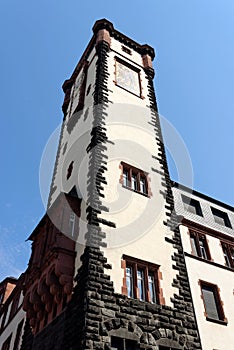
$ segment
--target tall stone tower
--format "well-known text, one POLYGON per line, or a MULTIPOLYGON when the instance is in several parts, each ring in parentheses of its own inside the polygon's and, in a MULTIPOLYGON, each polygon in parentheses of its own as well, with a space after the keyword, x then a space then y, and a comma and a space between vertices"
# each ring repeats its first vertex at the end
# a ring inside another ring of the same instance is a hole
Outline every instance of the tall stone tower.
POLYGON ((147 45, 141 45, 117 31, 109 21, 102 19, 94 24, 92 37, 70 79, 65 81, 63 88, 65 95, 63 107, 64 117, 46 214, 29 238, 33 241, 32 256, 26 273, 24 307, 28 319, 22 349, 174 349, 201 349, 180 237, 177 226, 172 193, 153 84, 154 72, 152 65, 155 50, 147 45))

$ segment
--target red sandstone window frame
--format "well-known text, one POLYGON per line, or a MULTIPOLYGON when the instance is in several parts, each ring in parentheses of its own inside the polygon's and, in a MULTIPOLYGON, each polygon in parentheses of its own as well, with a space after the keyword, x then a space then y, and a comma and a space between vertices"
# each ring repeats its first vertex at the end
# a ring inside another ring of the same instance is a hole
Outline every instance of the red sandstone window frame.
POLYGON ((227 324, 227 320, 224 313, 223 307, 223 303, 220 296, 220 290, 216 284, 213 284, 209 282, 201 280, 199 280, 199 284, 201 289, 201 298, 203 301, 205 311, 204 314, 206 318, 207 321, 209 321, 223 324, 227 324), (211 302, 206 300, 205 301, 206 297, 204 291, 209 291, 210 295, 213 293, 213 303, 216 307, 211 311, 209 310, 210 306, 207 304, 211 302), (217 313, 217 317, 212 317, 211 312, 215 312, 217 313))
POLYGON ((123 262, 122 267, 123 265, 125 270, 124 273, 123 287, 122 289, 124 294, 128 295, 131 298, 140 299, 141 301, 145 301, 150 302, 156 304, 160 304, 161 296, 160 298, 159 275, 159 265, 148 262, 132 257, 123 254, 123 262), (132 270, 132 276, 131 274, 132 282, 131 291, 129 290, 127 281, 128 277, 127 274, 128 274, 127 270, 128 268, 132 270), (153 276, 153 289, 150 288, 150 281, 149 276, 153 276), (143 272, 142 273, 142 281, 139 280, 139 271, 143 272), (138 285, 141 285, 142 292, 142 296, 140 296, 141 291, 138 285))
POLYGON ((124 162, 121 162, 121 166, 122 172, 120 181, 123 187, 134 192, 141 194, 145 196, 149 197, 149 188, 148 177, 148 173, 147 173, 140 169, 130 165, 124 162))
POLYGON ((225 265, 230 268, 234 269, 234 245, 232 245, 223 241, 220 241, 221 243, 222 248, 225 261, 225 265))
POLYGON ((192 229, 193 230, 189 230, 190 242, 192 251, 192 255, 202 258, 202 259, 211 261, 211 256, 209 248, 205 234, 192 229))

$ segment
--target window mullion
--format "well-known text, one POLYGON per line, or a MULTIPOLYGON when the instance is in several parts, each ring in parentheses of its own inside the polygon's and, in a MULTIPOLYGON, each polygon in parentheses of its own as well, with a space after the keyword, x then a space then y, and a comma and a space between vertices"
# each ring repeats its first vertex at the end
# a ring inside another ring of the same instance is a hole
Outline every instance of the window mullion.
POLYGON ((145 297, 146 301, 150 301, 149 298, 149 285, 148 272, 148 268, 147 266, 144 270, 144 278, 145 282, 144 280, 145 284, 144 282, 145 286, 145 297))
POLYGON ((128 183, 129 183, 128 187, 132 188, 132 168, 129 168, 129 174, 128 172, 129 176, 128 183))
POLYGON ((138 295, 138 291, 137 280, 137 265, 135 262, 133 265, 133 292, 135 299, 138 295))
POLYGON ((198 256, 201 257, 202 256, 201 251, 199 239, 199 236, 196 232, 195 237, 195 242, 198 256))
POLYGON ((138 170, 137 177, 137 189, 140 193, 140 173, 138 170))

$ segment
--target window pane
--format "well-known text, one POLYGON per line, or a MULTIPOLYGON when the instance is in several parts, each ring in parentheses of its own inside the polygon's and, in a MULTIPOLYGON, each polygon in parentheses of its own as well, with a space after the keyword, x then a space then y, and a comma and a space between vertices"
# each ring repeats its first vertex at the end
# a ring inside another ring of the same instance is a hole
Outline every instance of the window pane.
POLYGON ((234 249, 232 248, 230 248, 231 263, 231 267, 234 267, 234 249))
POLYGON ((146 179, 145 178, 141 176, 140 179, 140 192, 145 193, 146 193, 146 179))
POLYGON ((207 259, 208 259, 206 248, 206 246, 204 238, 200 237, 199 240, 200 253, 202 258, 207 259))
POLYGON ((199 201, 196 200, 188 197, 184 195, 181 195, 185 210, 186 210, 191 213, 198 215, 203 216, 201 208, 199 201))
POLYGON ((125 350, 135 350, 137 349, 136 344, 136 342, 131 340, 125 340, 125 346, 126 344, 125 350))
POLYGON ((148 301, 152 301, 150 302, 156 303, 156 299, 155 284, 154 274, 151 272, 149 272, 148 275, 148 280, 149 294, 150 300, 148 301))
POLYGON ((136 174, 132 174, 131 181, 131 187, 133 190, 137 190, 137 175, 136 174))
POLYGON ((226 266, 231 267, 231 263, 229 259, 227 247, 223 246, 222 247, 225 260, 226 266))
POLYGON ((69 228, 69 229, 71 236, 74 236, 75 224, 75 214, 76 213, 72 212, 70 213, 69 228))
POLYGON ((128 177, 129 175, 128 170, 124 169, 123 174, 123 185, 127 187, 129 185, 128 182, 128 177))
POLYGON ((137 284, 139 295, 139 299, 141 300, 145 300, 145 295, 144 278, 144 271, 142 270, 137 270, 137 284))
POLYGON ((224 226, 232 228, 230 227, 232 227, 227 213, 225 212, 223 212, 215 208, 210 207, 214 217, 214 221, 219 224, 224 226))
POLYGON ((190 240, 192 248, 192 253, 197 256, 198 256, 198 253, 196 245, 196 241, 195 237, 191 235, 190 238, 190 240))
POLYGON ((120 350, 124 349, 123 340, 123 339, 115 337, 111 337, 111 349, 116 350, 120 350))
POLYGON ((133 290, 133 274, 132 267, 126 267, 126 281, 128 297, 134 297, 133 290))
POLYGON ((215 292, 213 287, 209 286, 204 286, 203 285, 202 290, 207 316, 213 319, 220 319, 217 306, 217 301, 215 297, 215 292))

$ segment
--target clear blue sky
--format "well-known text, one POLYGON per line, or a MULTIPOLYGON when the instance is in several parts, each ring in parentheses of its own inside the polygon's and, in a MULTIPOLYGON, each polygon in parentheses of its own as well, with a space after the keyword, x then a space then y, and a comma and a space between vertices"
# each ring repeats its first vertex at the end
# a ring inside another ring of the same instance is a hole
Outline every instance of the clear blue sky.
MULTIPOLYGON (((142 44, 147 43, 154 47, 157 53, 154 65, 156 72, 155 84, 160 113, 171 122, 180 134, 186 144, 193 164, 194 180, 194 188, 229 204, 233 205, 233 185, 234 169, 233 158, 234 140, 233 136, 234 116, 234 0, 176 0, 150 0, 144 3, 138 0, 100 1, 54 0, 28 1, 8 0, 1 4, 0 36, 1 46, 1 160, 1 180, 0 265, 0 280, 9 275, 17 276, 26 268, 30 250, 30 242, 24 242, 45 212, 41 199, 38 178, 40 161, 43 149, 50 135, 62 120, 61 104, 63 100, 62 83, 72 72, 92 34, 91 28, 96 20, 105 17, 114 23, 115 28, 142 44)), ((176 179, 176 174, 171 164, 172 178, 176 179)))

